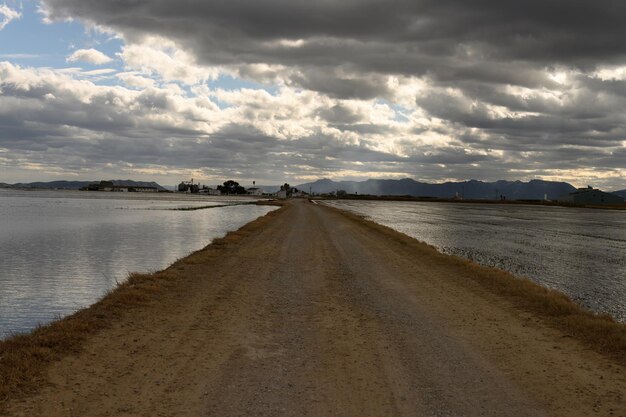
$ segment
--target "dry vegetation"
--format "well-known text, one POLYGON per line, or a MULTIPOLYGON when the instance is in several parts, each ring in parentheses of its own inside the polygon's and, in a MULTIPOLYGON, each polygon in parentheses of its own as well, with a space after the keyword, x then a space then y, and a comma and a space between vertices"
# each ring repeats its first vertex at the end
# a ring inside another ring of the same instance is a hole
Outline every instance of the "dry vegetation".
POLYGON ((366 224, 372 229, 406 245, 408 251, 430 252, 429 256, 434 262, 443 263, 458 268, 460 276, 469 276, 483 288, 506 298, 519 308, 534 313, 550 326, 559 329, 568 336, 579 340, 594 350, 610 357, 622 365, 626 365, 626 324, 618 322, 609 315, 593 313, 577 304, 564 294, 544 287, 528 279, 517 277, 505 271, 481 266, 465 259, 440 253, 432 246, 416 240, 385 226, 380 225, 356 214, 329 207, 355 222, 366 224))
POLYGON ((50 364, 68 355, 78 353, 81 349, 82 344, 90 335, 108 327, 123 315, 130 314, 137 309, 157 301, 162 293, 167 290, 175 290, 177 286, 184 285, 184 267, 217 259, 226 248, 259 229, 281 210, 276 210, 219 239, 214 240, 212 244, 178 261, 165 270, 151 274, 131 274, 128 280, 120 285, 95 304, 72 315, 36 329, 29 334, 17 335, 0 342, 0 411, 5 400, 33 393, 45 380, 45 371, 50 364))
POLYGON ((41 382, 46 365, 66 355, 78 352, 82 342, 91 334, 107 326, 130 308, 138 307, 156 299, 160 291, 164 290, 175 277, 175 273, 165 271, 152 275, 132 274, 126 282, 120 285, 92 307, 79 311, 73 315, 38 328, 29 334, 14 336, 0 343, 0 402, 10 397, 31 390, 41 382))

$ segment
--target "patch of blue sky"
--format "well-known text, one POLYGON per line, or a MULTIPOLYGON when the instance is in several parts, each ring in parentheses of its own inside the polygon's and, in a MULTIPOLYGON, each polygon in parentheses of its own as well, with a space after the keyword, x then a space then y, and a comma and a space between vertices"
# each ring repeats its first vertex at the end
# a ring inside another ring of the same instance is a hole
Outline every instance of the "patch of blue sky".
POLYGON ((107 86, 111 87, 120 86, 124 86, 120 79, 116 76, 117 72, 116 70, 109 72, 101 72, 97 69, 91 70, 82 68, 81 73, 74 76, 76 78, 80 78, 91 82, 100 86, 107 86))
POLYGON ((391 106, 395 113, 394 120, 401 123, 405 123, 410 121, 410 119, 407 115, 413 112, 411 110, 404 107, 396 104, 392 104, 391 106))
POLYGON ((88 29, 80 21, 68 21, 47 23, 43 22, 43 16, 39 11, 39 2, 32 0, 26 0, 22 2, 12 1, 4 2, 8 7, 21 13, 21 17, 10 22, 0 33, 0 60, 7 61, 21 66, 63 68, 80 66, 88 70, 100 68, 83 62, 68 63, 66 59, 74 50, 93 48, 97 49, 114 59, 107 67, 120 68, 122 63, 115 59, 115 53, 119 52, 122 41, 109 35, 88 29))
MULTIPOLYGON (((277 85, 268 85, 249 80, 243 79, 222 73, 217 79, 207 82, 207 85, 214 90, 220 89, 228 91, 234 91, 243 89, 258 90, 263 90, 274 96, 278 95, 280 87, 277 85)), ((220 100, 216 97, 212 97, 211 100, 222 110, 233 107, 230 103, 220 100)))
MULTIPOLYGON (((220 89, 230 91, 234 91, 243 89, 258 90, 263 90, 272 95, 272 96, 276 96, 279 94, 280 86, 276 85, 271 85, 259 83, 254 81, 231 76, 232 75, 221 74, 217 79, 209 82, 208 84, 213 90, 220 89)), ((220 100, 216 97, 211 97, 212 101, 222 110, 233 107, 230 103, 220 100)))
MULTIPOLYGON (((45 23, 43 14, 39 10, 39 0, 6 0, 1 3, 21 13, 21 17, 10 22, 0 32, 0 61, 6 61, 25 67, 65 69, 75 77, 87 79, 100 85, 123 85, 115 73, 124 71, 124 64, 117 54, 123 46, 123 40, 114 36, 87 28, 83 23, 77 20, 45 23), (110 57, 112 61, 102 65, 95 65, 82 61, 68 62, 67 58, 76 50, 94 48, 110 57), (99 72, 104 69, 113 69, 110 73, 99 72)), ((223 74, 215 80, 207 81, 208 86, 213 89, 233 90, 246 89, 263 90, 273 95, 278 95, 280 87, 276 85, 268 85, 223 74)), ((175 83, 190 96, 194 95, 185 83, 175 83)), ((157 85, 163 84, 159 77, 143 75, 155 79, 157 85)), ((230 107, 228 103, 221 102, 217 104, 222 108, 230 107)))
POLYGON ((211 97, 211 101, 217 105, 220 110, 224 110, 235 106, 227 102, 221 100, 216 97, 211 97))
POLYGON ((405 123, 411 120, 409 118, 407 115, 411 114, 412 110, 405 107, 397 104, 385 99, 378 98, 375 102, 378 104, 386 105, 390 107, 394 112, 394 121, 401 123, 405 123))
POLYGON ((232 75, 221 74, 216 80, 209 82, 209 86, 215 89, 232 90, 248 89, 257 90, 264 90, 274 96, 278 94, 280 87, 276 85, 268 85, 259 83, 251 80, 247 80, 231 76, 232 75))

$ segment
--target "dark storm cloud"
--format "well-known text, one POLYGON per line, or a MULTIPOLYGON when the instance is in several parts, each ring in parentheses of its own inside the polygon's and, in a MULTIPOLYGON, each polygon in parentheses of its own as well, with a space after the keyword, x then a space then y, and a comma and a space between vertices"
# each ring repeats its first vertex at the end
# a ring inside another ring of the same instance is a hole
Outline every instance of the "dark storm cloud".
POLYGON ((391 93, 389 89, 379 77, 342 78, 342 76, 333 74, 331 70, 309 70, 303 75, 298 75, 291 77, 290 81, 295 84, 304 88, 320 92, 334 98, 353 99, 369 100, 379 97, 388 97, 391 93))
POLYGON ((501 61, 517 60, 555 64, 593 65, 599 61, 612 61, 624 56, 626 28, 622 21, 626 13, 626 3, 609 0, 590 1, 580 0, 529 0, 524 2, 508 0, 370 0, 336 1, 324 0, 303 2, 290 0, 215 0, 202 2, 187 0, 172 2, 168 0, 103 2, 99 0, 44 0, 52 18, 79 17, 119 30, 130 37, 157 34, 173 38, 195 51, 202 60, 212 63, 253 62, 289 63, 293 56, 300 62, 305 59, 308 64, 330 64, 338 62, 351 62, 363 67, 393 69, 394 64, 403 67, 407 57, 430 59, 452 57, 459 62, 501 61), (290 48, 271 43, 283 39, 312 41, 305 48, 290 48))
POLYGON ((331 123, 346 124, 350 124, 359 122, 362 118, 351 109, 345 106, 340 104, 333 105, 334 106, 320 110, 318 113, 320 117, 331 123))

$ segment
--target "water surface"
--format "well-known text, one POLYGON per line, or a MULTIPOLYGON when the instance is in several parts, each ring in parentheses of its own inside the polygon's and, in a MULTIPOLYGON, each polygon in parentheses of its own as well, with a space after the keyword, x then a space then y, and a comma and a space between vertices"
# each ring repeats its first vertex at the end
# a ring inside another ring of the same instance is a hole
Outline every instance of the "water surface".
POLYGON ((609 313, 621 321, 626 321, 626 211, 522 205, 501 205, 419 202, 349 201, 334 201, 328 204, 364 215, 376 222, 385 225, 436 247, 444 253, 464 257, 484 265, 509 271, 516 275, 530 278, 543 285, 563 292, 581 304, 597 312, 609 313))
POLYGON ((98 300, 119 282, 124 281, 130 272, 145 272, 163 269, 177 259, 205 246, 213 240, 274 209, 268 206, 234 205, 254 201, 248 198, 199 197, 181 194, 159 194, 50 191, 17 191, 0 189, 0 338, 12 333, 30 330, 36 325, 73 312, 98 300), (179 211, 174 209, 226 205, 231 206, 189 211, 179 211))

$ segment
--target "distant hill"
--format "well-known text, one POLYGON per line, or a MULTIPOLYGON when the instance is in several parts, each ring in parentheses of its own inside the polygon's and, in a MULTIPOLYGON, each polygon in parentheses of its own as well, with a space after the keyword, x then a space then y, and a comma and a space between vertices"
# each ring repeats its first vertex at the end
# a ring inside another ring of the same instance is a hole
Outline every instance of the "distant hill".
POLYGON ((612 191, 611 193, 619 196, 626 199, 626 189, 622 190, 616 191, 612 191))
POLYGON ((27 188, 50 189, 78 189, 87 185, 92 181, 53 181, 51 182, 38 182, 26 183, 6 184, 10 188, 27 188))
MULTIPOLYGON (((5 188, 17 188, 22 189, 26 188, 45 189, 56 189, 77 190, 95 182, 100 182, 99 180, 97 181, 62 181, 40 182, 24 183, 8 184, 0 183, 0 187, 5 188)), ((161 191, 167 190, 156 182, 150 182, 127 180, 112 180, 114 185, 145 187, 155 187, 161 191)))
POLYGON ((450 198, 458 195, 466 199, 494 199, 498 196, 503 195, 509 200, 542 200, 547 193, 548 199, 556 199, 565 194, 575 191, 575 187, 568 183, 537 180, 532 180, 528 182, 516 181, 507 181, 485 182, 474 180, 459 182, 449 182, 438 184, 421 183, 408 178, 399 180, 382 180, 372 179, 360 182, 352 181, 342 181, 336 182, 329 179, 324 179, 309 183, 302 184, 295 187, 306 192, 321 193, 329 193, 341 190, 351 193, 378 195, 405 195, 423 197, 450 198))

